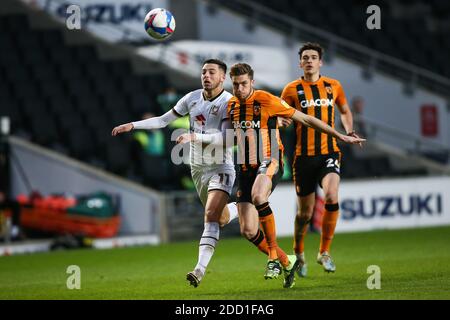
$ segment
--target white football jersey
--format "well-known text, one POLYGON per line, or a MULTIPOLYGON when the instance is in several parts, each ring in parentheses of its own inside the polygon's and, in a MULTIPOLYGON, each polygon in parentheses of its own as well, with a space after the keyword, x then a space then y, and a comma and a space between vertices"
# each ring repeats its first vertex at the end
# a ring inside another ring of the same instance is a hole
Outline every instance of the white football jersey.
MULTIPOLYGON (((205 100, 203 93, 203 89, 198 89, 187 94, 179 100, 174 109, 179 114, 183 116, 189 113, 190 121, 190 131, 201 134, 216 133, 221 130, 223 120, 227 118, 227 106, 232 94, 224 90, 217 97, 212 100, 205 100)), ((191 166, 220 165, 224 164, 233 166, 232 155, 231 148, 216 148, 197 142, 190 144, 190 160, 191 166)))

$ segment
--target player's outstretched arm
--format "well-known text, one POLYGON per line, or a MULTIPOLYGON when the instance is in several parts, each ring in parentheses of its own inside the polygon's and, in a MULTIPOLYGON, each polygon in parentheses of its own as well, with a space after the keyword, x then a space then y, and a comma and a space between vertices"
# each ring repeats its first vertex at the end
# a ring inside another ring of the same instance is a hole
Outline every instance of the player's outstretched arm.
POLYGON ((115 136, 122 133, 131 131, 134 128, 132 123, 127 123, 115 127, 112 131, 112 136, 115 136))
POLYGON ((316 118, 296 110, 292 117, 293 120, 298 122, 309 127, 311 127, 319 131, 329 134, 342 141, 347 143, 354 144, 358 144, 363 142, 367 140, 357 137, 344 135, 340 133, 324 122, 316 118))
POLYGON ((147 130, 163 128, 167 126, 167 125, 175 120, 179 117, 172 109, 163 115, 158 117, 154 117, 139 121, 136 122, 132 122, 120 125, 116 127, 112 130, 112 136, 115 136, 121 133, 128 132, 134 129, 145 129, 147 130))

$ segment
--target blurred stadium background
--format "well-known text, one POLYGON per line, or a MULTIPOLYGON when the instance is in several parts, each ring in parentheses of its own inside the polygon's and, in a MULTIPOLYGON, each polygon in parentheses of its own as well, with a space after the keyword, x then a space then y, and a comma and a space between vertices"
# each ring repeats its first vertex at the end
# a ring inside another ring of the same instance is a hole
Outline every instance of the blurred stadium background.
MULTIPOLYGON (((183 94, 200 86, 199 71, 203 60, 213 57, 222 59, 229 65, 243 60, 255 68, 257 87, 279 95, 285 84, 299 76, 297 49, 306 41, 320 42, 326 49, 323 74, 338 79, 342 84, 354 114, 356 130, 369 140, 364 148, 344 146, 340 200, 342 209, 336 232, 351 232, 450 225, 450 41, 450 3, 446 1, 383 1, 269 0, 265 1, 219 0, 2 0, 0 6, 0 43, 1 191, 20 203, 20 233, 11 237, 11 210, 1 210, 0 256, 53 249, 89 246, 100 248, 197 240, 203 230, 202 207, 193 188, 188 165, 174 165, 169 158, 174 143, 171 134, 174 129, 189 127, 187 118, 176 122, 168 128, 149 133, 139 132, 112 138, 110 134, 115 125, 166 112, 183 94), (163 42, 154 42, 144 31, 143 18, 154 7, 165 7, 175 15, 177 26, 174 36, 163 42), (81 8, 81 30, 69 30, 66 25, 68 4, 78 4, 81 8), (366 25, 368 5, 377 4, 381 10, 381 30, 369 30, 366 25)), ((270 200, 276 209, 277 229, 279 237, 292 236, 296 202, 291 173, 288 169, 270 200)), ((292 160, 294 134, 291 127, 282 133, 288 163, 292 160)), ((237 221, 223 230, 223 237, 239 237, 239 228, 237 221)), ((441 241, 449 245, 448 232, 441 241)), ((319 205, 316 209, 318 218, 322 209, 319 205)))

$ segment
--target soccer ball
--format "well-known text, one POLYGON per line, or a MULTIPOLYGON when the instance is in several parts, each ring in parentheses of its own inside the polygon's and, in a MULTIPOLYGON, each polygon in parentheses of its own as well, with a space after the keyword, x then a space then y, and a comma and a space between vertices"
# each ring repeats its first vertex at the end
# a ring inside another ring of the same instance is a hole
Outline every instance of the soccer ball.
POLYGON ((163 8, 155 8, 149 12, 146 16, 144 20, 144 24, 146 32, 153 38, 157 40, 161 40, 166 39, 172 35, 175 29, 176 25, 174 16, 167 10, 163 8))

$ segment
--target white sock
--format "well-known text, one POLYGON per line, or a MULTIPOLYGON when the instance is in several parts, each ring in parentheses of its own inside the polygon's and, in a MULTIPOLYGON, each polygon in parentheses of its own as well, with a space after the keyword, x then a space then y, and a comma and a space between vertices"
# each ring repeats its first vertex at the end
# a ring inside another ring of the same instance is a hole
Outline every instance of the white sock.
POLYGON ((236 202, 230 202, 232 203, 228 203, 227 206, 230 215, 229 217, 229 221, 226 223, 228 224, 236 218, 238 217, 238 211, 236 202))
POLYGON ((207 266, 214 252, 215 247, 219 239, 219 233, 220 235, 219 226, 219 222, 206 222, 204 225, 204 230, 201 238, 199 244, 199 255, 198 262, 195 268, 200 270, 204 274, 207 266))

